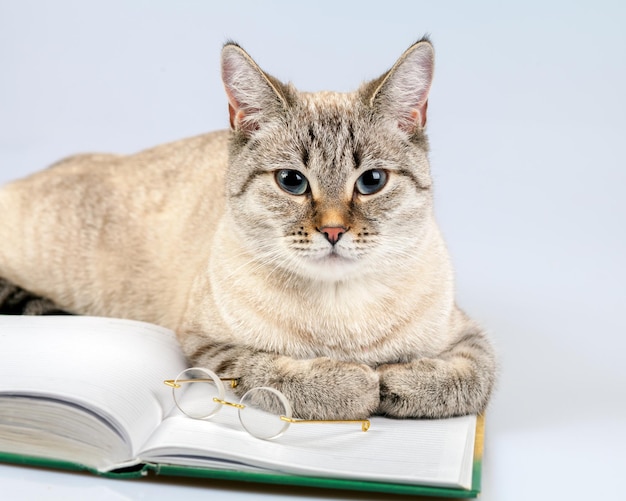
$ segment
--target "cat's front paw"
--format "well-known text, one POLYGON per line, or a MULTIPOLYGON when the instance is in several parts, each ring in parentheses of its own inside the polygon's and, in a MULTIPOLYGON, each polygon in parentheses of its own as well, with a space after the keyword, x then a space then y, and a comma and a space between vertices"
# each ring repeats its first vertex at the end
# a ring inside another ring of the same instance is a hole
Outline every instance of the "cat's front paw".
POLYGON ((383 415, 400 418, 415 417, 433 417, 432 412, 438 413, 434 408, 431 412, 425 412, 424 406, 428 407, 428 398, 433 399, 432 395, 427 398, 425 394, 428 390, 424 386, 424 381, 420 381, 420 371, 410 363, 408 364, 387 364, 379 366, 376 370, 379 375, 380 393, 380 404, 377 412, 383 415))
POLYGON ((461 378, 450 369, 444 360, 432 359, 420 359, 408 363, 388 364, 380 366, 376 369, 380 379, 380 404, 377 413, 392 417, 405 418, 440 418, 467 413, 467 409, 462 409, 460 405, 462 388, 464 384, 461 378))
POLYGON ((318 358, 310 360, 289 361, 281 369, 282 375, 280 383, 275 386, 284 393, 291 404, 296 417, 307 419, 363 419, 372 415, 379 406, 379 380, 377 372, 364 364, 342 362, 326 358, 318 358))
POLYGON ((377 413, 393 417, 406 418, 442 418, 481 412, 485 406, 489 394, 483 390, 490 375, 480 374, 468 367, 465 360, 461 360, 456 364, 447 360, 425 358, 406 363, 381 365, 376 369, 380 378, 380 404, 377 413))

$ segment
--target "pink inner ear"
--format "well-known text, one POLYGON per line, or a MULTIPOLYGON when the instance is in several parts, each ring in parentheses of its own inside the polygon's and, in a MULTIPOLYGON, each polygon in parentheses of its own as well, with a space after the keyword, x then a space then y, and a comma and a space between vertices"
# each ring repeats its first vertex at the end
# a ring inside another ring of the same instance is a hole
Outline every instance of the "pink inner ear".
MULTIPOLYGON (((229 67, 225 65, 223 72, 223 74, 225 85, 225 91, 227 96, 229 111, 229 122, 232 130, 239 130, 248 133, 255 131, 259 129, 259 124, 255 121, 245 120, 246 114, 242 105, 235 97, 233 93, 226 83, 229 80, 226 80, 230 75, 229 67)), ((248 113, 254 114, 260 110, 248 107, 247 109, 248 113)))
POLYGON ((424 128, 426 123, 427 117, 428 99, 423 104, 419 104, 417 108, 411 109, 406 119, 400 121, 398 125, 400 129, 409 134, 411 134, 415 132, 417 126, 424 128))
POLYGON ((382 110, 397 119, 401 130, 412 135, 417 130, 425 127, 427 119, 428 96, 432 82, 433 68, 433 54, 431 45, 421 41, 404 55, 388 75, 386 85, 380 90, 389 106, 382 110))
POLYGON ((423 104, 419 113, 420 113, 420 124, 422 128, 425 127, 427 119, 428 100, 426 100, 424 104, 423 104))
MULTIPOLYGON (((229 102, 229 118, 230 126, 232 130, 238 130, 247 133, 253 132, 259 130, 259 126, 258 122, 254 121, 245 121, 244 119, 246 115, 242 109, 236 110, 229 102)), ((253 112, 258 110, 250 110, 253 112)))
MULTIPOLYGON (((240 110, 240 105, 227 85, 225 83, 225 91, 227 96, 228 103, 229 109, 229 118, 230 126, 234 131, 236 128, 238 119, 242 119, 242 116, 239 116, 240 110)), ((225 68, 224 72, 224 76, 229 75, 225 68)), ((226 83, 227 80, 223 80, 226 83)))
MULTIPOLYGON (((259 129, 259 124, 253 121, 245 121, 246 114, 243 109, 235 98, 230 90, 226 88, 226 92, 229 105, 228 104, 229 112, 229 122, 232 130, 240 130, 244 132, 251 132, 259 129)), ((253 113, 259 110, 251 109, 249 111, 253 113)))
POLYGON ((229 120, 231 129, 235 130, 235 122, 236 114, 235 110, 231 104, 229 102, 228 106, 229 110, 229 120))
POLYGON ((230 127, 234 130, 241 129, 242 121, 245 116, 240 102, 236 98, 231 87, 234 73, 235 75, 235 68, 232 62, 228 59, 223 61, 222 70, 222 79, 224 84, 228 102, 230 127))

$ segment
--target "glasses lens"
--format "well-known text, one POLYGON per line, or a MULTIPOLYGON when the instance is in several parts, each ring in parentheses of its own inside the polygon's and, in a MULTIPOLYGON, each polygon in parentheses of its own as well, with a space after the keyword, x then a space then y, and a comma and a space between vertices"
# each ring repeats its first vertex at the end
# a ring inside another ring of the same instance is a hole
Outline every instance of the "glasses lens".
POLYGON ((288 422, 281 420, 281 416, 290 418, 292 414, 290 405, 285 396, 277 390, 269 387, 260 387, 249 390, 242 398, 240 403, 245 407, 239 410, 239 418, 242 425, 250 434, 258 438, 270 440, 276 438, 284 433, 289 426, 288 422))
POLYGON ((180 373, 175 380, 175 384, 180 386, 177 388, 173 388, 173 397, 177 406, 183 413, 192 418, 197 419, 202 419, 212 417, 220 408, 220 404, 215 401, 215 398, 224 399, 224 390, 221 382, 214 373, 205 369, 197 368, 190 368, 180 373))

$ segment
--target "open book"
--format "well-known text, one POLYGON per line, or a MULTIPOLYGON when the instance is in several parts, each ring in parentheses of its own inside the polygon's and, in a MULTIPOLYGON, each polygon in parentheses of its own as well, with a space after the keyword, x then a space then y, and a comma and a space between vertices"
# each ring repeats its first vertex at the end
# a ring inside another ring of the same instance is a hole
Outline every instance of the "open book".
POLYGON ((252 437, 241 427, 235 410, 226 406, 209 420, 194 420, 182 414, 174 404, 172 389, 162 383, 188 367, 172 331, 137 321, 104 318, 61 316, 38 317, 0 316, 0 461, 89 470, 102 475, 143 476, 150 473, 389 492, 471 497, 479 492, 482 445, 482 417, 471 416, 440 420, 396 420, 373 416, 370 429, 364 433, 359 425, 333 424, 292 425, 285 434, 270 442, 252 437))

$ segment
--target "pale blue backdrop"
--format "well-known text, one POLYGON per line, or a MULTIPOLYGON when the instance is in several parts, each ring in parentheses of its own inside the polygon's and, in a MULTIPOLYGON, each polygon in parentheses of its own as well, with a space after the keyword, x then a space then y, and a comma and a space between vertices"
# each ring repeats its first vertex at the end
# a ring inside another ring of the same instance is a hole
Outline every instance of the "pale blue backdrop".
MULTIPOLYGON (((227 126, 227 108, 219 76, 219 51, 223 42, 232 38, 244 46, 265 70, 306 90, 348 90, 386 70, 412 42, 429 32, 437 53, 436 77, 428 110, 438 215, 457 270, 459 303, 491 331, 502 362, 499 388, 488 413, 487 446, 484 468, 484 500, 605 499, 622 490, 626 439, 626 197, 626 3, 619 1, 432 2, 414 1, 232 1, 16 1, 0 0, 0 182, 26 175, 66 155, 86 151, 132 152, 163 142, 227 126)), ((193 485, 116 481, 0 465, 0 486, 16 498, 134 499, 139 497, 201 499, 215 494, 219 499, 315 498, 323 492, 273 490, 256 486, 238 489, 223 483, 208 489, 193 485)), ((327 499, 356 499, 347 494, 327 493, 327 499)))

